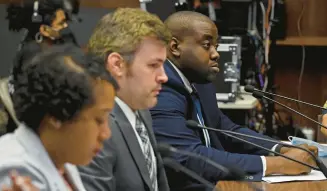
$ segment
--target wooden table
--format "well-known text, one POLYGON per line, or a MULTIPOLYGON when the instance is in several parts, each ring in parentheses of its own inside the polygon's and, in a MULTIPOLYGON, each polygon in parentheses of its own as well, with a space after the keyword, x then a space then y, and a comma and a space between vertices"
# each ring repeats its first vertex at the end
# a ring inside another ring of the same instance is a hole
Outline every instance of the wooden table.
MULTIPOLYGON (((327 191, 327 180, 323 181, 317 181, 299 182, 277 183, 271 184, 264 182, 253 182, 252 184, 256 186, 260 189, 266 191, 327 191)), ((249 186, 249 182, 229 181, 221 181, 217 184, 217 188, 221 191, 254 191, 254 189, 249 186)))

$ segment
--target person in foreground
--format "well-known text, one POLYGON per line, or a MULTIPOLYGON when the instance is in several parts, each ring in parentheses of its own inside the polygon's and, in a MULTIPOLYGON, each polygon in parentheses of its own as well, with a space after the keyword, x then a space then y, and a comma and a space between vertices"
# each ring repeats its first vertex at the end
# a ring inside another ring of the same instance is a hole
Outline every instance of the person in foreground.
POLYGON ((14 108, 21 125, 12 133, 8 133, 0 138, 0 185, 10 185, 11 179, 10 172, 14 170, 22 177, 30 178, 33 185, 39 190, 45 191, 70 190, 85 190, 75 165, 86 165, 101 149, 105 140, 109 138, 111 134, 108 124, 108 116, 114 105, 114 99, 116 83, 102 65, 95 64, 85 56, 81 49, 73 46, 60 46, 51 48, 37 55, 27 64, 22 69, 22 73, 15 75, 15 90, 13 94, 14 108))
POLYGON ((11 0, 7 5, 7 9, 8 30, 15 32, 23 32, 23 36, 14 60, 13 61, 13 66, 11 76, 0 79, 0 134, 4 134, 15 130, 19 124, 19 122, 16 116, 13 108, 13 104, 11 99, 14 88, 13 78, 20 70, 25 61, 29 59, 39 52, 45 50, 53 45, 58 44, 71 43, 77 45, 75 37, 69 28, 69 21, 73 19, 73 15, 78 13, 79 9, 79 0, 45 0, 41 1, 33 0, 15 1, 11 0))
MULTIPOLYGON (((245 127, 242 127, 234 123, 218 109, 216 98, 214 85, 211 83, 219 70, 217 61, 219 56, 216 50, 217 47, 218 33, 216 26, 209 18, 199 13, 193 12, 184 11, 175 13, 168 17, 165 23, 170 30, 173 36, 168 46, 167 56, 168 58, 164 66, 168 77, 168 81, 164 86, 158 97, 158 104, 151 110, 154 131, 158 142, 162 142, 167 143, 179 149, 196 153, 209 158, 222 165, 237 167, 245 171, 249 180, 259 181, 265 176, 276 173, 291 175, 295 175, 310 172, 308 168, 280 157, 266 156, 270 154, 265 151, 244 143, 237 140, 221 136, 216 132, 199 129, 193 130, 186 126, 186 121, 191 119, 196 121, 200 124, 218 129, 229 130, 259 137, 263 136, 245 127)), ((181 154, 176 154, 172 156, 180 163, 211 182, 215 183, 219 180, 226 178, 226 174, 203 161, 181 154)), ((196 182, 190 180, 175 171, 167 169, 167 177, 172 190, 201 190, 205 188, 196 182)), ((248 139, 252 142, 269 149, 280 150, 281 153, 306 163, 312 164, 313 162, 307 153, 299 150, 283 148, 277 145, 263 141, 248 139)), ((316 151, 316 147, 311 149, 316 151)))
POLYGON ((153 133, 151 116, 148 109, 154 106, 157 102, 157 96, 161 88, 161 84, 167 81, 167 77, 164 70, 163 65, 166 58, 166 46, 171 37, 169 32, 157 16, 139 9, 121 8, 114 12, 104 16, 97 25, 89 41, 88 50, 103 59, 106 67, 111 73, 119 85, 115 105, 110 117, 112 133, 112 138, 106 141, 102 150, 93 160, 88 166, 78 168, 80 172, 84 185, 88 191, 97 191, 101 190, 112 191, 129 191, 133 190, 142 191, 165 191, 169 189, 163 165, 161 156, 156 150, 156 141, 153 133))

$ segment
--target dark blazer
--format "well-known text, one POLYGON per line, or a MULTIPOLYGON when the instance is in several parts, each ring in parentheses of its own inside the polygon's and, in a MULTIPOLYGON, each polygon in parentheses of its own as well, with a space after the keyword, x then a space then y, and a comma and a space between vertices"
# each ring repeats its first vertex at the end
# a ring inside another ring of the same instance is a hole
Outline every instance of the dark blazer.
MULTIPOLYGON (((242 169, 250 175, 248 179, 261 180, 263 172, 263 166, 262 161, 259 155, 267 155, 268 153, 262 150, 236 140, 225 137, 212 131, 209 131, 211 147, 207 148, 204 143, 203 135, 201 130, 192 130, 185 125, 186 120, 191 119, 197 121, 195 110, 190 96, 177 72, 168 61, 165 64, 165 70, 169 80, 164 86, 158 97, 158 102, 156 106, 150 110, 153 122, 153 126, 157 141, 167 143, 179 149, 188 151, 202 155, 209 158, 222 165, 238 167, 242 169)), ((214 128, 228 130, 260 137, 265 137, 245 127, 242 127, 234 123, 218 109, 214 86, 211 84, 194 84, 199 96, 204 120, 206 125, 214 128)), ((203 161, 181 154, 176 154, 172 156, 179 162, 211 182, 215 183, 226 176, 223 172, 214 168, 203 161)), ((183 177, 180 173, 174 172, 169 169, 166 171, 171 190, 202 190, 204 187, 196 182, 183 177)), ((275 145, 262 141, 247 139, 252 142, 270 149, 275 145)))
MULTIPOLYGON (((114 108, 111 114, 110 125, 112 133, 112 137, 106 141, 102 150, 93 160, 88 166, 82 167, 78 167, 86 190, 91 191, 152 191, 149 174, 143 153, 139 145, 137 138, 133 129, 127 118, 117 103, 114 108)), ((162 159, 155 149, 156 147, 156 143, 152 127, 152 122, 150 114, 148 110, 144 110, 140 112, 140 114, 146 128, 147 128, 151 143, 153 147, 157 161, 157 176, 159 191, 168 191, 169 187, 163 165, 162 159)))

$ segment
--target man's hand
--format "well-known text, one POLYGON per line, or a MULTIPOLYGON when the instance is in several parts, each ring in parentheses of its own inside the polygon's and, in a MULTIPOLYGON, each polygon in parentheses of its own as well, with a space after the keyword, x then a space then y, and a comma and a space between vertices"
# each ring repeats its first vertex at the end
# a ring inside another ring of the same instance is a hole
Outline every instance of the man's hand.
MULTIPOLYGON (((321 123, 325 126, 327 126, 327 114, 325 114, 322 116, 322 120, 321 123)), ((322 129, 320 129, 322 133, 326 136, 327 136, 327 129, 323 127, 320 128, 322 129)))
MULTIPOLYGON (((296 175, 303 174, 311 172, 311 168, 308 167, 285 158, 279 157, 266 157, 267 165, 266 175, 277 174, 292 175, 296 175)), ((291 148, 293 149, 284 150, 284 155, 294 159, 313 166, 316 166, 315 160, 313 158, 310 154, 302 150, 291 148)), ((300 147, 310 150, 316 153, 318 152, 317 148, 312 146, 310 147, 307 145, 300 145, 300 147)))
POLYGON ((10 175, 11 181, 12 181, 12 185, 10 186, 4 186, 0 189, 3 191, 39 191, 32 183, 31 179, 29 177, 19 176, 17 172, 13 171, 10 175))
MULTIPOLYGON (((318 156, 318 148, 314 146, 304 145, 297 145, 301 147, 304 146, 305 146, 306 149, 310 151, 316 156, 318 156)), ((282 147, 280 151, 281 154, 284 154, 290 151, 291 150, 297 150, 299 149, 288 147, 282 147)))
MULTIPOLYGON (((290 175, 296 175, 300 174, 307 173, 311 172, 311 168, 305 166, 301 164, 291 161, 287 159, 283 159, 285 160, 283 165, 281 168, 281 172, 282 170, 283 174, 290 175)), ((284 155, 297 160, 313 166, 316 166, 315 160, 313 158, 310 154, 304 151, 297 149, 290 149, 290 150, 284 153, 284 155)), ((318 151, 316 147, 311 147, 307 145, 300 145, 300 147, 310 150, 315 148, 316 150, 317 151, 313 151, 317 153, 318 151)))

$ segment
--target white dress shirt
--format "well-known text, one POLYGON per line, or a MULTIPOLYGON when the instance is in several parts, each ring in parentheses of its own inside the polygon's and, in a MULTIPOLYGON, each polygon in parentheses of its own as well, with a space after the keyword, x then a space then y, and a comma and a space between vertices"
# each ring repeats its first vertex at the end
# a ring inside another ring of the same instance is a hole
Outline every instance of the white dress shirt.
MULTIPOLYGON (((191 85, 189 81, 181 71, 169 60, 168 60, 173 67, 177 72, 182 80, 186 88, 189 92, 190 93, 192 93, 192 89, 191 85)), ((265 173, 267 168, 266 164, 266 160, 265 156, 260 156, 262 161, 263 167, 263 176, 265 176, 265 173)), ((276 146, 275 144, 271 150, 274 151, 275 151, 275 150, 277 146, 277 143, 276 146)))
MULTIPOLYGON (((21 175, 31 178, 32 183, 39 191, 63 191, 68 189, 64 179, 57 169, 41 141, 39 137, 34 131, 23 124, 20 124, 16 130, 12 133, 8 133, 0 138, 0 185, 11 185, 11 180, 9 174, 10 171, 15 170, 21 175)), ((67 178, 74 190, 82 191, 86 191, 83 184, 78 171, 75 165, 66 162, 64 166, 67 178)))
MULTIPOLYGON (((137 131, 136 130, 136 116, 135 112, 133 112, 131 108, 123 101, 120 98, 116 97, 115 96, 115 100, 116 102, 122 110, 130 123, 132 127, 137 138, 139 144, 143 152, 144 152, 143 147, 143 143, 137 131)), ((150 151, 152 160, 153 162, 153 166, 154 164, 156 169, 157 167, 156 159, 152 145, 151 146, 151 151, 150 151)), ((144 124, 142 120, 141 122, 144 127, 144 124)))

